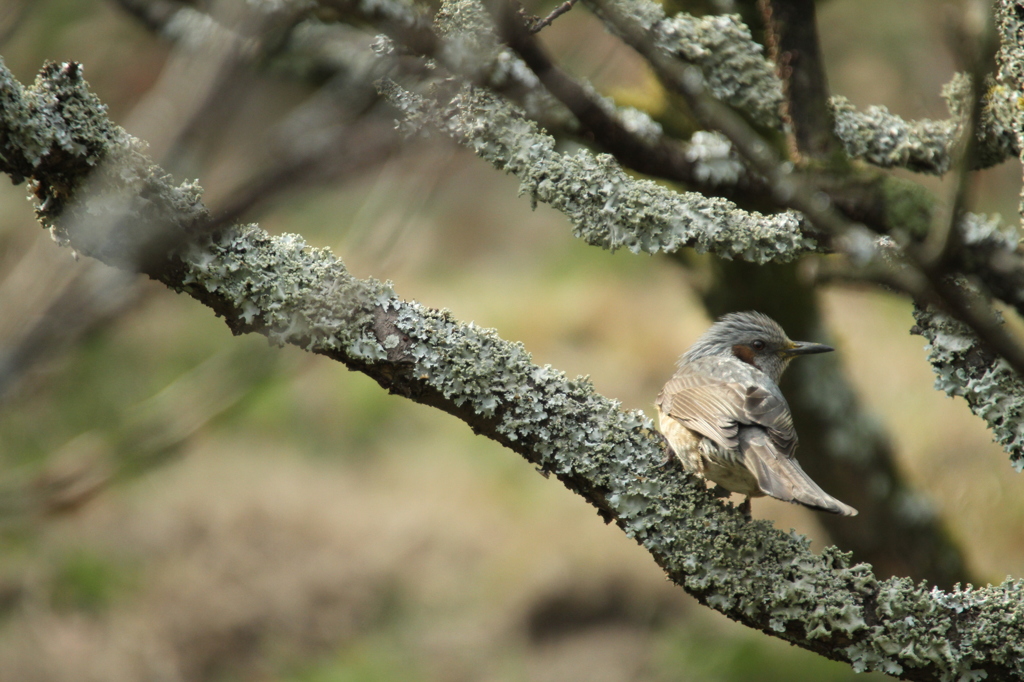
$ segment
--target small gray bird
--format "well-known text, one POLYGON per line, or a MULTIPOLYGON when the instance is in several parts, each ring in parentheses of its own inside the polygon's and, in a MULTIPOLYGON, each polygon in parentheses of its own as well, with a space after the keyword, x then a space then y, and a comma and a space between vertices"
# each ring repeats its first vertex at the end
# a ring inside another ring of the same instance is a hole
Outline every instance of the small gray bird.
POLYGON ((858 511, 825 493, 802 469, 794 457, 798 440, 788 405, 778 386, 778 379, 795 356, 833 351, 831 347, 815 343, 791 341, 775 321, 759 312, 742 312, 724 315, 681 356, 676 373, 663 388, 656 403, 661 431, 685 468, 730 491, 747 495, 741 509, 749 516, 751 497, 769 496, 818 510, 851 516, 858 511))

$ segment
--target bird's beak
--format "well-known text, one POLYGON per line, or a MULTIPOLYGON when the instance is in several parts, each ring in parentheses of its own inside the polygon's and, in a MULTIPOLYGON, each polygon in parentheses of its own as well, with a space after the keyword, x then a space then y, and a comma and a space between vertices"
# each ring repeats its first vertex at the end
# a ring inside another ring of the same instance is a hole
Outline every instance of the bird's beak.
POLYGON ((823 344, 808 342, 793 342, 789 348, 784 349, 779 353, 784 357, 793 357, 801 355, 805 355, 829 352, 834 351, 834 348, 823 344))

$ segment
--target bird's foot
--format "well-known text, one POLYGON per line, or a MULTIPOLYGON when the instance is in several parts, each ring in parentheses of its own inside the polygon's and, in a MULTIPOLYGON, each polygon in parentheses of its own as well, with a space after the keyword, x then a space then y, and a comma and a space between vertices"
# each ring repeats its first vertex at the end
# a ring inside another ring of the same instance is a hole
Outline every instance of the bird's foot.
POLYGON ((674 455, 674 451, 666 437, 659 432, 657 432, 661 439, 662 447, 663 457, 657 466, 660 468, 664 467, 672 461, 674 455))
POLYGON ((746 521, 752 521, 751 510, 751 498, 747 496, 738 508, 741 513, 746 521))

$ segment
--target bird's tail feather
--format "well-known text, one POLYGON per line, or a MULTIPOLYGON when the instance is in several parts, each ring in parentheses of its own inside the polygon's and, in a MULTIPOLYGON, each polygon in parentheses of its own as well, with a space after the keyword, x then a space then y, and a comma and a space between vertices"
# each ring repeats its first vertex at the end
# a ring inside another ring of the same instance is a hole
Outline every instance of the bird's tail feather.
POLYGON ((743 455, 745 464, 756 475, 761 491, 774 498, 800 504, 813 509, 849 516, 857 515, 857 510, 824 492, 802 469, 796 460, 778 452, 770 444, 768 434, 762 429, 741 429, 739 435, 739 449, 743 455))

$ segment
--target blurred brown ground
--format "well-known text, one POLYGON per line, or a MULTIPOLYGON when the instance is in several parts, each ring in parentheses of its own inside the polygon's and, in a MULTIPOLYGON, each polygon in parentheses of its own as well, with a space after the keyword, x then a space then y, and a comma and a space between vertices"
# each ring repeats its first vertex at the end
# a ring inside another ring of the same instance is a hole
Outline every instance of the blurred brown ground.
MULTIPOLYGON (((0 416, 0 475, 15 482, 64 464, 47 459, 82 433, 114 434, 134 407, 210 357, 231 352, 242 366, 271 363, 267 379, 246 388, 242 398, 192 437, 166 464, 123 479, 74 513, 53 517, 6 515, 0 523, 0 682, 95 680, 667 680, 852 680, 849 669, 752 633, 699 606, 670 584, 644 552, 553 480, 442 413, 385 394, 367 378, 292 348, 267 352, 262 338, 237 338, 195 303, 147 282, 141 304, 38 373, 0 416)), ((289 195, 259 219, 265 229, 301 233, 315 246, 330 246, 357 275, 393 279, 398 293, 523 342, 539 363, 591 377, 598 391, 646 412, 678 355, 707 325, 679 267, 664 259, 605 253, 575 240, 562 216, 517 197, 517 183, 458 150, 419 148, 370 176, 342 188, 289 195)), ((977 574, 994 581, 1024 572, 1024 482, 963 403, 937 393, 906 301, 881 293, 833 289, 823 292, 823 305, 855 384, 895 438, 902 467, 947 519, 977 574)), ((883 104, 906 117, 946 116, 938 91, 953 71, 931 3, 831 0, 819 10, 832 89, 860 105, 883 104)), ((43 59, 81 61, 93 87, 119 122, 156 79, 168 49, 106 2, 42 1, 0 53, 22 81, 30 82, 43 59)), ((635 60, 578 9, 558 21, 548 36, 571 68, 613 91, 642 100, 635 60)), ((200 178, 214 204, 248 168, 253 151, 245 146, 278 112, 269 104, 243 113, 224 137, 200 178)), ((0 279, 34 240, 49 240, 34 223, 24 187, 0 186, 0 279)), ((1014 218, 1021 170, 1012 162, 978 176, 978 209, 1014 218)), ((819 548, 826 539, 811 513, 780 502, 757 500, 753 514, 810 536, 819 548)), ((54 271, 70 266, 71 257, 55 248, 54 271)))

